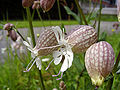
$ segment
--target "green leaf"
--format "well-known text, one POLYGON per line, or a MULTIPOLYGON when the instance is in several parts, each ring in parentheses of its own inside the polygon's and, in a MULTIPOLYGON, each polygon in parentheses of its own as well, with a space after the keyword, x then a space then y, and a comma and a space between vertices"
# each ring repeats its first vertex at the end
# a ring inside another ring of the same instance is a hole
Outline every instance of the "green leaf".
POLYGON ((91 12, 87 18, 87 22, 90 23, 91 20, 95 20, 95 18, 96 18, 98 14, 100 9, 96 11, 92 10, 94 11, 91 12))
POLYGON ((82 61, 81 59, 80 61, 80 56, 81 58, 83 57, 76 54, 74 54, 74 59, 73 64, 74 64, 78 71, 79 72, 81 72, 82 68, 83 70, 84 64, 82 61))
POLYGON ((75 20, 77 20, 80 25, 80 17, 75 13, 71 11, 69 7, 65 6, 64 5, 65 11, 66 9, 67 14, 73 16, 75 20))

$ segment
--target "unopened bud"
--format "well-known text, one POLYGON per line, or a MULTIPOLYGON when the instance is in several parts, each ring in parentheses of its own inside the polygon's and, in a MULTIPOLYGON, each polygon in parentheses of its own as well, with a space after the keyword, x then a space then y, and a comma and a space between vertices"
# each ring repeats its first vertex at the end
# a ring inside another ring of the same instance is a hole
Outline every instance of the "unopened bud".
POLYGON ((22 6, 24 7, 28 7, 32 6, 32 5, 34 2, 34 0, 22 0, 22 6))
POLYGON ((10 30, 8 31, 9 37, 11 37, 12 40, 15 41, 17 40, 17 35, 15 31, 14 30, 10 30))
POLYGON ((6 30, 11 30, 14 25, 10 23, 8 23, 4 25, 3 29, 6 30))
POLYGON ((108 43, 104 41, 102 41, 97 43, 96 43, 89 47, 86 52, 85 57, 85 65, 89 75, 91 78, 93 84, 97 86, 100 86, 103 82, 105 77, 111 72, 112 72, 112 70, 114 66, 114 59, 115 57, 114 52, 112 46, 108 43))
POLYGON ((50 10, 53 6, 55 2, 55 0, 40 0, 40 7, 46 12, 50 10))
POLYGON ((62 90, 66 90, 66 86, 64 82, 65 81, 61 81, 59 85, 60 89, 62 90))
POLYGON ((34 1, 34 3, 32 7, 32 9, 39 9, 40 7, 40 1, 38 0, 39 1, 34 1))

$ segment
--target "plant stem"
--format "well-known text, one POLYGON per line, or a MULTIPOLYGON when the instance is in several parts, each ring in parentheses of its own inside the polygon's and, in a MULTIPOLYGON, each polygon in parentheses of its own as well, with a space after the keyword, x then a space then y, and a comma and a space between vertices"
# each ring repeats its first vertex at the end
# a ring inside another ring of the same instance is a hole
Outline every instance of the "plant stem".
POLYGON ((98 21, 98 39, 99 41, 100 32, 100 28, 101 16, 102 4, 102 0, 100 0, 100 8, 98 21))
POLYGON ((38 16, 40 20, 41 21, 44 28, 45 28, 44 22, 43 22, 42 18, 38 9, 36 9, 36 10, 38 14, 38 16))
POLYGON ((33 28, 31 15, 30 10, 29 8, 26 8, 28 21, 29 21, 29 27, 32 39, 33 45, 33 46, 37 45, 35 43, 35 38, 33 28))
MULTIPOLYGON (((111 90, 112 89, 112 85, 113 83, 114 77, 112 77, 108 82, 107 89, 107 90, 111 90)), ((112 75, 113 76, 113 73, 112 75)))
POLYGON ((79 4, 78 0, 75 0, 75 2, 77 6, 79 12, 83 18, 84 21, 87 26, 88 24, 84 15, 82 9, 79 4))
POLYGON ((120 50, 119 53, 117 57, 116 62, 113 69, 113 73, 116 73, 117 69, 120 59, 120 50))
POLYGON ((75 90, 79 90, 79 84, 80 86, 79 80, 83 74, 83 73, 85 70, 85 69, 84 67, 82 71, 81 71, 79 76, 76 82, 77 82, 77 89, 75 90))
POLYGON ((57 0, 57 3, 59 16, 60 22, 62 20, 60 8, 59 0, 57 0))
POLYGON ((25 39, 15 27, 13 27, 13 30, 17 32, 19 34, 23 41, 27 41, 25 39))
MULTIPOLYGON (((37 45, 35 43, 35 38, 33 28, 32 21, 31 12, 30 14, 30 9, 28 8, 26 8, 28 20, 29 22, 29 26, 32 38, 33 46, 37 45)), ((43 90, 45 90, 45 86, 44 86, 42 74, 41 70, 39 70, 40 78, 42 89, 43 90)))

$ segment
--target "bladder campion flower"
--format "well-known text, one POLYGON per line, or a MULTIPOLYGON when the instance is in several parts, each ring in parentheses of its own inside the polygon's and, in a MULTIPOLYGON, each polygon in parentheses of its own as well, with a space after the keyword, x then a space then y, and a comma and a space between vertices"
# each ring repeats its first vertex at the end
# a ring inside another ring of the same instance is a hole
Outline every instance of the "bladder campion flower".
POLYGON ((45 12, 49 11, 53 6, 55 2, 55 0, 40 0, 40 6, 43 10, 45 12))
POLYGON ((3 29, 8 31, 8 36, 14 41, 16 41, 18 36, 17 37, 17 33, 13 30, 14 25, 10 23, 8 23, 4 25, 3 29))
POLYGON ((61 72, 61 77, 56 80, 58 80, 62 78, 63 74, 63 72, 64 72, 69 68, 70 68, 72 64, 73 58, 72 46, 69 44, 68 43, 67 39, 66 41, 64 37, 64 32, 61 32, 63 31, 59 28, 61 27, 56 27, 54 28, 53 29, 54 33, 55 33, 58 43, 61 47, 60 46, 59 50, 53 52, 53 58, 54 58, 50 63, 46 69, 47 70, 53 60, 54 62, 54 64, 57 65, 63 60, 63 63, 59 72, 57 75, 53 75, 53 77, 58 76, 61 72))
POLYGON ((84 25, 80 25, 74 29, 69 33, 71 34, 68 34, 67 38, 69 45, 70 43, 73 47, 72 46, 72 51, 75 53, 79 53, 84 52, 93 44, 97 41, 97 34, 94 28, 90 26, 84 25))
POLYGON ((22 6, 25 7, 29 7, 33 5, 31 4, 33 4, 35 0, 22 0, 22 6))
POLYGON ((3 28, 3 29, 8 31, 12 29, 13 26, 14 28, 14 25, 10 23, 8 23, 4 25, 3 28))
POLYGON ((33 58, 34 58, 30 63, 32 63, 32 64, 30 68, 28 70, 28 68, 30 64, 28 64, 27 69, 26 67, 26 72, 27 70, 28 72, 36 61, 36 64, 40 71, 41 69, 41 62, 40 58, 41 56, 45 56, 52 53, 54 52, 52 51, 56 51, 61 45, 59 45, 57 39, 60 37, 57 38, 54 30, 53 29, 53 28, 56 29, 57 27, 52 27, 51 29, 45 30, 43 31, 38 39, 35 47, 33 48, 32 49, 31 40, 28 38, 29 43, 28 43, 25 41, 22 42, 28 47, 28 50, 30 50, 33 58), (34 60, 33 64, 32 62, 34 60))
POLYGON ((40 0, 34 1, 34 4, 32 5, 32 9, 39 9, 40 7, 40 0))
POLYGON ((104 41, 103 41, 96 43, 89 47, 87 51, 86 50, 85 59, 85 65, 89 75, 91 78, 93 84, 97 86, 100 86, 103 82, 105 77, 111 72, 112 72, 112 71, 114 64, 114 59, 115 57, 114 52, 112 46, 108 43, 104 41))

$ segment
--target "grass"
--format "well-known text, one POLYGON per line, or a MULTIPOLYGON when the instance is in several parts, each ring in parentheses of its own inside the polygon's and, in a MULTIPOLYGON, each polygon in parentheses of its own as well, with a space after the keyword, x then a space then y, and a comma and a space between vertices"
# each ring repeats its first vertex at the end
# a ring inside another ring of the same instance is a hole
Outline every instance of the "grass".
MULTIPOLYGON (((60 25, 62 23, 65 25, 74 25, 79 24, 77 21, 73 20, 67 21, 69 20, 65 20, 59 21, 61 20, 56 20, 48 21, 50 20, 46 21, 43 21, 43 24, 42 22, 38 20, 34 20, 33 23, 33 27, 37 27, 50 26, 60 25)), ((16 25, 17 28, 25 28, 29 26, 28 21, 19 20, 15 21, 9 20, 8 22, 13 24, 16 25)), ((116 15, 102 15, 101 17, 101 21, 105 21, 108 22, 106 21, 113 22, 114 21, 115 22, 119 21, 118 20, 116 15)), ((7 22, 3 21, 4 24, 7 22)))
POLYGON ((108 21, 113 22, 114 21, 118 22, 118 19, 116 15, 102 15, 101 17, 101 21, 108 21))
MULTIPOLYGON (((52 21, 43 21, 43 23, 41 21, 33 21, 33 26, 36 27, 43 27, 43 25, 44 23, 44 26, 51 26, 60 25, 62 23, 65 25, 73 25, 78 24, 78 22, 73 20, 67 21, 68 20, 63 21, 56 20, 52 21)), ((17 28, 25 28, 29 26, 28 21, 23 21, 17 20, 19 21, 8 21, 8 22, 13 24, 16 25, 17 28)), ((2 22, 5 23, 7 22, 2 22)))

